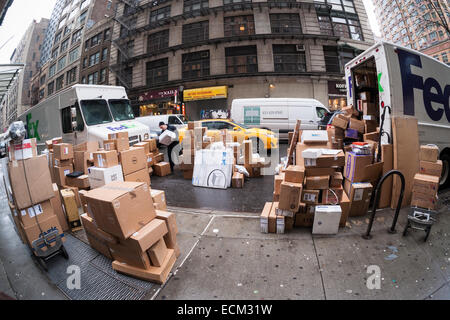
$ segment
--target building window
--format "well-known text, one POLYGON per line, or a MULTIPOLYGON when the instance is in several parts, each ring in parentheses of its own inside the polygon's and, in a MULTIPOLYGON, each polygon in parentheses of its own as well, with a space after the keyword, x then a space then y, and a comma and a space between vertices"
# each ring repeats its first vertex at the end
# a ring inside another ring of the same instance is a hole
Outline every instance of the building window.
POLYGON ((81 82, 82 84, 86 84, 86 78, 87 77, 83 76, 81 82))
POLYGON ((339 61, 339 57, 337 47, 333 46, 324 46, 323 48, 325 61, 326 71, 328 72, 339 73, 341 70, 339 61))
POLYGON ((66 65, 66 56, 63 57, 58 60, 58 71, 62 70, 66 65))
POLYGON ((150 22, 153 23, 164 19, 170 17, 171 6, 167 6, 165 7, 154 10, 150 13, 150 22))
POLYGON ((333 29, 330 16, 324 16, 318 15, 319 26, 320 28, 321 34, 331 35, 332 37, 333 33, 333 29))
POLYGON ((183 44, 187 43, 191 43, 203 41, 209 39, 209 21, 203 21, 199 22, 185 25, 183 25, 182 36, 182 40, 183 44))
POLYGON ((224 33, 225 37, 241 35, 250 35, 255 34, 255 30, 254 15, 243 15, 245 16, 224 17, 224 33))
POLYGON ((49 83, 48 86, 48 91, 47 89, 48 95, 51 95, 54 91, 54 83, 53 81, 49 83))
POLYGON ((99 73, 97 72, 95 72, 89 75, 88 76, 88 84, 96 84, 98 83, 98 79, 99 73))
POLYGON ((88 66, 88 59, 86 56, 84 59, 83 57, 83 62, 82 67, 85 68, 88 66))
POLYGON ((78 47, 70 51, 69 56, 69 63, 71 63, 75 61, 79 58, 80 48, 81 47, 78 47))
POLYGON ((169 30, 167 29, 162 31, 151 34, 148 36, 147 47, 147 53, 152 53, 169 47, 169 30))
POLYGON ((104 39, 105 41, 110 39, 111 33, 111 32, 110 28, 109 28, 105 30, 104 33, 104 39))
POLYGON ((41 76, 40 80, 40 84, 41 86, 45 84, 46 79, 46 75, 42 75, 44 76, 41 76))
POLYGON ((229 74, 252 73, 258 72, 257 50, 256 46, 242 46, 238 47, 233 47, 225 48, 226 64, 226 73, 229 74))
POLYGON ((77 81, 77 67, 75 67, 73 68, 67 72, 67 84, 69 84, 73 83, 77 81))
POLYGON ((152 86, 159 83, 163 83, 168 81, 168 58, 164 58, 159 60, 147 62, 146 65, 146 82, 148 86, 152 86))
POLYGON ((63 88, 64 84, 64 74, 62 75, 56 79, 56 91, 57 91, 63 88))
POLYGON ((54 42, 55 44, 59 42, 61 39, 62 34, 60 31, 55 37, 54 42))
POLYGON ((49 78, 53 77, 56 73, 56 63, 52 65, 51 65, 49 69, 49 78))
POLYGON ((70 26, 66 26, 64 29, 63 36, 66 36, 69 32, 70 34, 71 30, 70 26))
POLYGON ((102 52, 101 61, 103 62, 107 60, 108 54, 108 48, 103 48, 102 52))
POLYGON ((59 47, 58 47, 52 51, 51 59, 52 57, 52 59, 56 59, 58 57, 59 47))
POLYGON ((306 72, 306 60, 305 51, 303 45, 273 45, 274 71, 277 72, 284 72, 289 73, 294 72, 306 72))
POLYGON ((101 38, 102 34, 100 33, 96 35, 91 38, 91 47, 92 47, 100 43, 101 42, 101 38))
POLYGON ((41 89, 39 92, 39 99, 45 98, 44 97, 45 93, 45 89, 41 89))
POLYGON ((448 58, 447 53, 443 52, 445 53, 441 53, 442 61, 447 64, 449 63, 449 62, 448 58))
POLYGON ((100 78, 99 82, 101 83, 105 83, 106 81, 106 68, 104 68, 100 70, 100 78))
POLYGON ((82 29, 81 29, 77 30, 77 31, 73 33, 72 37, 72 41, 71 43, 73 44, 79 41, 80 41, 82 33, 82 29))
POLYGON ((184 12, 191 12, 193 11, 202 9, 210 7, 209 6, 209 0, 184 0, 184 12))
POLYGON ((87 12, 87 10, 83 12, 79 17, 79 22, 80 24, 84 24, 84 23, 86 19, 88 10, 87 12))
POLYGON ((226 5, 230 4, 243 3, 250 3, 253 1, 251 0, 223 0, 223 4, 226 5))
POLYGON ((270 18, 271 26, 272 33, 277 33, 300 34, 302 33, 300 19, 299 14, 283 13, 278 14, 270 14, 270 18))
POLYGON ((182 78, 185 79, 198 78, 206 76, 209 76, 210 72, 210 59, 209 50, 204 50, 206 51, 202 51, 184 54, 182 56, 182 78))
POLYGON ((60 53, 62 53, 66 51, 68 47, 69 43, 69 39, 66 39, 66 40, 62 42, 60 49, 60 53))
POLYGON ((99 63, 100 59, 100 52, 96 52, 98 53, 92 54, 89 58, 89 67, 93 66, 99 63))

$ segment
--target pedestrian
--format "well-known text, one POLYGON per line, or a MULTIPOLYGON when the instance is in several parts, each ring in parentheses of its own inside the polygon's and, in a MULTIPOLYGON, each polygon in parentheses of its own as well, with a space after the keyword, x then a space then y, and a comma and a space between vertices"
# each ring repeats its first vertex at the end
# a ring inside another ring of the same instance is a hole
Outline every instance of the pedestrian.
POLYGON ((171 168, 172 173, 174 168, 174 163, 172 159, 172 152, 175 146, 177 146, 179 143, 178 139, 179 137, 178 131, 176 127, 172 125, 169 125, 162 121, 158 124, 161 130, 160 136, 164 131, 168 130, 173 132, 176 133, 176 138, 171 144, 167 146, 168 152, 169 163, 171 168))

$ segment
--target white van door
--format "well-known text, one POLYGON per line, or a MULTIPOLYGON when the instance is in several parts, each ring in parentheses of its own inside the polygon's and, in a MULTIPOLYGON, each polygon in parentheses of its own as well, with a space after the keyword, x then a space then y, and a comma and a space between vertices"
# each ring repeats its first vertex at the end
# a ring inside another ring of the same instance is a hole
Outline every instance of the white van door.
POLYGON ((289 128, 289 117, 288 108, 286 104, 269 104, 260 106, 260 124, 256 127, 269 129, 275 131, 279 130, 279 133, 284 133, 288 132, 289 128))
POLYGON ((76 145, 85 142, 87 137, 85 126, 78 103, 77 101, 74 106, 68 106, 64 108, 59 110, 60 111, 60 115, 63 141, 66 143, 70 143, 76 145), (72 123, 72 117, 71 108, 75 107, 77 111, 76 122, 77 124, 75 130, 73 130, 72 123))
POLYGON ((301 130, 314 130, 318 128, 318 123, 317 118, 316 111, 315 107, 311 105, 305 106, 307 105, 300 105, 293 102, 289 107, 289 130, 295 130, 296 120, 301 120, 301 130))

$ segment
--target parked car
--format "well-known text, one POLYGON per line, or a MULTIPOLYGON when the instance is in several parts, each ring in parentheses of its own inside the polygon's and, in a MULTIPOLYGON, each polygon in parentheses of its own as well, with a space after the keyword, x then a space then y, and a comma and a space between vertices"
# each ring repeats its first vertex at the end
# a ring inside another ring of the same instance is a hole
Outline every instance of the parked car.
POLYGON ((313 99, 293 98, 256 98, 254 99, 237 99, 233 100, 231 108, 231 119, 238 123, 242 123, 249 127, 256 128, 261 128, 278 132, 280 139, 288 139, 288 132, 294 130, 296 125, 296 120, 301 120, 301 129, 308 129, 317 130, 321 119, 329 110, 321 103, 317 100, 313 99))
POLYGON ((341 111, 328 111, 319 122, 319 129, 322 130, 326 130, 327 126, 331 124, 333 119, 337 114, 342 113, 341 111))
MULTIPOLYGON (((263 148, 267 150, 278 149, 278 139, 274 132, 264 129, 254 128, 250 128, 244 125, 236 123, 227 119, 209 119, 207 120, 201 120, 202 126, 208 128, 207 136, 213 136, 220 134, 220 130, 227 129, 232 137, 233 141, 237 140, 240 144, 245 140, 252 140, 255 153, 258 152, 263 148)), ((181 143, 187 129, 181 129, 179 132, 179 139, 181 143)))

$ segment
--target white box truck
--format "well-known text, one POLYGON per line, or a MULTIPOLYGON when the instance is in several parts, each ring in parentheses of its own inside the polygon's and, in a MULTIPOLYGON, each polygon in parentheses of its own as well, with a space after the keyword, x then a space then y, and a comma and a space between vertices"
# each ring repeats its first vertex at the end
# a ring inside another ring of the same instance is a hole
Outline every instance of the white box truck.
POLYGON ((391 123, 390 116, 395 115, 405 115, 414 116, 418 119, 419 131, 419 139, 421 144, 436 144, 440 150, 440 158, 443 162, 443 171, 441 179, 441 186, 450 186, 450 107, 449 103, 450 89, 450 67, 431 57, 417 51, 385 42, 379 42, 346 64, 345 69, 345 77, 347 84, 347 95, 348 103, 357 106, 361 103, 360 96, 361 92, 369 93, 370 97, 365 98, 376 104, 378 113, 376 116, 380 117, 387 106, 392 110, 390 115, 388 111, 382 129, 389 135, 382 135, 382 144, 386 144, 391 134, 391 123))
POLYGON ((126 130, 129 135, 129 140, 131 145, 149 138, 150 132, 148 127, 135 120, 131 106, 124 88, 116 86, 82 85, 77 84, 58 93, 46 99, 19 116, 26 126, 29 138, 36 138, 39 150, 45 149, 45 141, 57 137, 62 137, 64 142, 71 143, 75 145, 88 141, 98 141, 101 148, 103 145, 103 140, 108 139, 108 134, 126 130))

